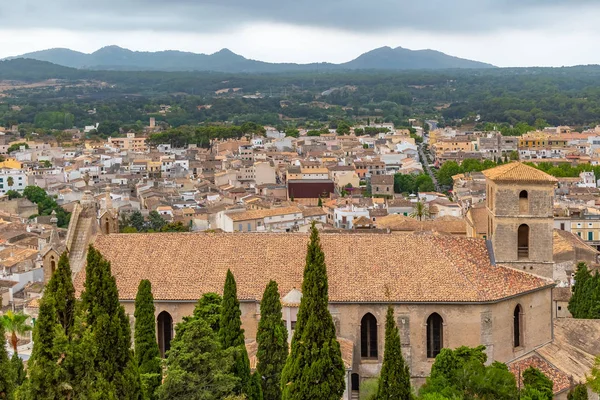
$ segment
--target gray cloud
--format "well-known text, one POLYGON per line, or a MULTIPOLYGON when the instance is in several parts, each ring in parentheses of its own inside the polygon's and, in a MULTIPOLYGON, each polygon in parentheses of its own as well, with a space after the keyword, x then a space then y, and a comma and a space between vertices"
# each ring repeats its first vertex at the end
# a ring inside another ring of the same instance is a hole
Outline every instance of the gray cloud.
POLYGON ((11 2, 0 6, 0 18, 3 28, 58 28, 72 30, 139 30, 209 32, 227 31, 239 26, 257 22, 280 23, 327 28, 359 32, 381 32, 405 29, 427 32, 450 32, 454 33, 495 31, 508 28, 533 29, 559 23, 556 19, 570 15, 583 14, 584 9, 600 11, 600 6, 596 0, 95 0, 2 0, 11 2))

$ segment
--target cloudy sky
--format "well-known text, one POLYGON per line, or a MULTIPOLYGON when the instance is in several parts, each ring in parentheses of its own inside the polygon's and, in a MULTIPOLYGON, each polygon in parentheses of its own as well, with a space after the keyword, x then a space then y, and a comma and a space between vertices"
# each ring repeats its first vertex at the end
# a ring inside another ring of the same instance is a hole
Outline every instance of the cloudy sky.
POLYGON ((369 50, 383 46, 439 50, 452 55, 491 63, 500 66, 556 66, 586 64, 600 64, 600 52, 596 51, 600 38, 596 23, 600 16, 600 1, 596 0, 0 0, 0 58, 55 47, 64 47, 85 52, 92 52, 106 45, 117 45, 134 50, 152 51, 172 49, 206 53, 211 53, 225 47, 248 58, 274 62, 346 62, 369 50))

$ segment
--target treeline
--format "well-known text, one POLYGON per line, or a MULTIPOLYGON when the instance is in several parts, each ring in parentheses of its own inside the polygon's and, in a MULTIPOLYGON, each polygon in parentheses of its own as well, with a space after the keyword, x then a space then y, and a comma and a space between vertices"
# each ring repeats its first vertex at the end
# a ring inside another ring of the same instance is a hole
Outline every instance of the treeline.
POLYGON ((570 125, 575 126, 596 125, 600 120, 600 69, 596 66, 553 69, 547 68, 425 71, 339 71, 266 74, 240 74, 196 72, 108 71, 77 70, 31 60, 13 60, 0 63, 0 79, 35 81, 53 78, 80 83, 84 81, 91 84, 56 88, 18 90, 18 98, 10 98, 8 103, 30 108, 23 112, 10 109, 0 113, 0 120, 16 120, 20 123, 34 123, 35 115, 31 115, 31 107, 38 112, 70 112, 78 126, 95 119, 86 113, 88 109, 99 108, 106 103, 121 103, 125 106, 130 102, 145 101, 150 107, 142 106, 129 111, 116 110, 114 115, 99 113, 99 120, 115 119, 124 124, 132 124, 139 120, 145 120, 154 113, 173 127, 200 122, 231 121, 237 124, 249 121, 266 124, 276 124, 280 114, 288 118, 315 121, 326 121, 342 117, 352 119, 367 116, 379 116, 382 120, 400 125, 408 118, 415 116, 436 118, 443 124, 479 123, 496 125, 505 134, 520 134, 525 126, 570 125), (155 102, 156 98, 169 99, 162 103, 177 106, 177 112, 158 114, 155 102), (214 92, 229 88, 242 88, 231 98, 224 98, 214 92), (83 105, 77 112, 57 109, 73 102, 83 105), (314 100, 330 104, 328 109, 309 105, 314 100), (262 98, 242 99, 241 95, 261 93, 262 98), (289 106, 281 108, 279 100, 289 101, 289 106), (212 108, 197 108, 209 104, 212 108), (111 85, 99 85, 102 81, 111 85))
POLYGON ((518 154, 511 154, 499 158, 498 161, 488 160, 466 159, 460 164, 454 161, 448 161, 443 164, 442 165, 437 172, 437 178, 440 185, 447 186, 452 186, 453 182, 452 177, 458 174, 472 172, 478 172, 495 167, 511 160, 518 159, 518 154))
POLYGON ((595 166, 588 164, 579 164, 574 166, 568 163, 562 163, 557 166, 550 162, 542 162, 538 163, 526 162, 524 163, 528 165, 538 169, 556 177, 577 177, 583 172, 593 172, 596 177, 600 176, 600 166, 595 166))
POLYGON ((164 232, 190 232, 190 226, 186 226, 181 222, 168 222, 156 211, 151 211, 148 216, 148 220, 145 219, 140 211, 135 211, 129 215, 122 214, 119 224, 119 231, 122 233, 134 233, 143 232, 147 233, 164 232))
POLYGON ((219 139, 241 138, 244 134, 259 133, 265 133, 264 127, 254 123, 249 122, 239 126, 227 126, 221 125, 199 126, 185 126, 169 129, 165 131, 151 135, 148 142, 155 145, 162 144, 170 144, 175 147, 182 147, 191 144, 196 144, 201 147, 209 147, 212 139, 219 139))

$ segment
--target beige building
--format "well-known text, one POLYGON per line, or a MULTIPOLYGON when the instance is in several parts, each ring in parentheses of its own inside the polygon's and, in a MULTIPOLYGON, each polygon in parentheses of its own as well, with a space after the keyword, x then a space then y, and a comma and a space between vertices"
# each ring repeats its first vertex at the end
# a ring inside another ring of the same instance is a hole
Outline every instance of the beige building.
POLYGON ((109 145, 113 146, 121 150, 136 151, 142 152, 147 150, 146 141, 146 137, 136 137, 135 132, 130 132, 126 134, 126 137, 116 138, 108 138, 109 145))

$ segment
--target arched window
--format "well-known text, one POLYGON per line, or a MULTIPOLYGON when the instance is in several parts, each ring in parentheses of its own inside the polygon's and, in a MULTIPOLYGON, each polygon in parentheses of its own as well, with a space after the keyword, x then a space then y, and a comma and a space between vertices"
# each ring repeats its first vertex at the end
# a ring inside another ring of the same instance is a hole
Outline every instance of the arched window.
POLYGON ((530 230, 528 225, 524 224, 519 226, 518 231, 518 259, 525 259, 529 257, 529 236, 530 230))
POLYGON ((519 305, 517 305, 514 310, 513 319, 514 317, 513 324, 513 343, 514 347, 520 347, 522 343, 522 328, 521 324, 522 314, 522 307, 519 305))
POLYGON ((443 346, 443 320, 441 316, 436 313, 432 313, 427 320, 427 358, 435 358, 440 352, 443 346))
POLYGON ((378 358, 377 337, 377 320, 371 313, 367 313, 361 320, 361 358, 378 358))
POLYGON ((110 234, 110 226, 108 218, 105 221, 105 232, 106 234, 110 234))
POLYGON ((163 359, 170 348, 170 343, 172 339, 173 334, 173 321, 171 316, 168 312, 164 311, 159 314, 157 319, 158 343, 160 352, 163 359))
POLYGON ((519 193, 519 213, 522 214, 528 214, 529 212, 529 206, 528 193, 525 189, 519 193))
POLYGON ((52 275, 56 270, 56 263, 53 258, 50 263, 52 275))

